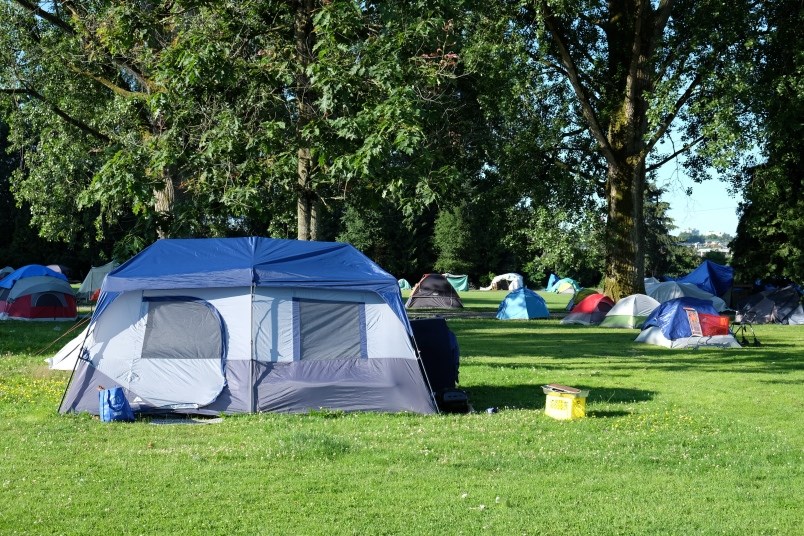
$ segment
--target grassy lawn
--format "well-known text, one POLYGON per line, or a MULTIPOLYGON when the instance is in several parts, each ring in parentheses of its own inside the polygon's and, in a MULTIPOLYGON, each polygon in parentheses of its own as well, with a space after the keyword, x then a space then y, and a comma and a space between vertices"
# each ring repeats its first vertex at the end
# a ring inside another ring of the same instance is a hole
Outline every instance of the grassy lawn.
MULTIPOLYGON (((48 370, 36 353, 69 328, 70 324, 2 322, 0 332, 0 534, 501 534, 800 534, 804 512, 804 326, 757 326, 761 346, 733 350, 675 351, 632 343, 637 331, 563 326, 556 320, 502 322, 485 318, 448 320, 462 347, 461 386, 469 391, 477 414, 432 416, 374 414, 238 415, 207 425, 156 424, 145 419, 132 424, 104 424, 85 415, 61 416, 55 413, 69 374, 48 370), (544 416, 542 384, 556 382, 590 389, 586 419, 568 422, 544 416)), ((462 292, 467 309, 493 312, 505 292, 462 292)), ((570 297, 551 295, 548 304, 559 311, 570 297)))

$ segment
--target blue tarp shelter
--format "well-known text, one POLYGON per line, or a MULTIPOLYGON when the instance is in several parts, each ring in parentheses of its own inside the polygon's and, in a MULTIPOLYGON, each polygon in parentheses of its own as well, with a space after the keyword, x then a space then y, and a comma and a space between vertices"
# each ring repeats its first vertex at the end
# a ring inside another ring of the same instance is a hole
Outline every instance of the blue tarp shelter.
POLYGON ((107 275, 60 412, 98 411, 97 386, 122 386, 135 411, 212 414, 271 411, 300 412, 323 408, 351 411, 388 411, 435 412, 435 402, 420 368, 397 280, 349 244, 249 237, 218 239, 161 239, 107 275))
POLYGON ((511 292, 503 299, 498 308, 496 318, 502 320, 521 319, 549 318, 549 312, 544 299, 535 292, 529 289, 523 287, 511 292))
POLYGON ((721 265, 705 259, 703 263, 690 273, 675 281, 691 283, 704 290, 716 296, 721 297, 729 291, 733 285, 733 267, 721 265))

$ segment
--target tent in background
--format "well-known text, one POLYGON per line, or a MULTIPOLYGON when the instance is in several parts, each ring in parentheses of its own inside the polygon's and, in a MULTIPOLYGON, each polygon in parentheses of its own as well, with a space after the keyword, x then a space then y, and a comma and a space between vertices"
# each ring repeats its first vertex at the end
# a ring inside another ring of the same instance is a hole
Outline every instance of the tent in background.
POLYGON ((741 347, 729 330, 729 317, 720 316, 710 301, 696 298, 683 297, 670 300, 657 307, 644 323, 642 330, 634 341, 663 346, 675 349, 684 348, 708 347, 737 348, 741 347))
POLYGON ((447 273, 441 275, 443 275, 453 287, 457 291, 469 291, 469 284, 468 275, 458 275, 447 273))
POLYGON ((560 279, 556 274, 552 273, 549 276, 547 285, 545 289, 545 291, 549 292, 553 292, 556 284, 560 279))
POLYGON ((104 265, 96 267, 92 267, 82 283, 76 294, 79 300, 87 301, 91 299, 96 290, 100 289, 104 278, 108 273, 119 265, 116 261, 112 261, 104 265))
POLYGON ((595 289, 591 288, 582 288, 576 291, 575 291, 572 297, 568 302, 565 308, 567 311, 571 311, 573 307, 587 297, 591 295, 599 293, 599 291, 595 289))
POLYGON ((1 280, 15 271, 15 269, 9 266, 7 266, 1 269, 0 270, 0 280, 1 280))
POLYGON ((510 291, 525 287, 523 278, 520 274, 512 273, 507 273, 495 276, 487 287, 481 287, 480 290, 508 290, 510 291))
POLYGON ((403 278, 398 280, 398 285, 401 291, 402 290, 409 290, 412 288, 408 281, 403 278))
POLYGON ((733 275, 734 271, 731 266, 726 266, 715 263, 707 259, 693 271, 685 276, 676 279, 677 282, 693 284, 699 288, 713 295, 721 297, 728 293, 731 289, 733 285, 733 275))
POLYGON ((404 307, 411 309, 422 308, 462 308, 463 305, 457 293, 450 283, 443 275, 436 273, 430 273, 424 275, 421 279, 414 287, 404 307))
POLYGON ((57 321, 74 320, 77 316, 77 309, 72 287, 68 283, 64 275, 41 265, 27 265, 16 270, 0 281, 0 319, 57 321))
POLYGON ((555 283, 552 288, 551 292, 560 293, 574 293, 582 288, 580 284, 576 281, 570 278, 562 278, 555 283))
POLYGON ((611 310, 609 310, 599 327, 618 328, 641 328, 643 324, 648 317, 660 304, 658 301, 644 294, 633 294, 618 301, 611 310))
POLYGON ((603 320, 607 312, 614 306, 614 302, 608 297, 600 293, 596 293, 585 298, 575 306, 572 310, 560 323, 565 324, 597 325, 603 320))
POLYGON ((535 292, 526 288, 520 288, 511 292, 503 299, 498 308, 496 318, 501 320, 518 319, 526 319, 549 318, 549 312, 544 299, 535 292))
POLYGON ((165 412, 209 414, 276 411, 295 413, 326 408, 334 410, 433 413, 436 405, 422 373, 396 279, 348 244, 249 237, 245 238, 161 239, 107 275, 81 353, 59 411, 98 413, 97 386, 122 387, 135 412, 165 412))
POLYGON ((754 324, 776 323, 780 324, 797 325, 804 324, 804 311, 801 304, 801 296, 795 286, 788 286, 780 289, 765 291, 755 294, 749 298, 746 304, 740 311, 736 318, 737 322, 746 322, 754 324))
POLYGON ((647 286, 646 289, 647 294, 661 303, 674 299, 684 297, 689 297, 702 299, 710 301, 718 312, 726 309, 726 302, 720 298, 709 293, 690 283, 679 282, 675 281, 669 281, 661 283, 647 286))

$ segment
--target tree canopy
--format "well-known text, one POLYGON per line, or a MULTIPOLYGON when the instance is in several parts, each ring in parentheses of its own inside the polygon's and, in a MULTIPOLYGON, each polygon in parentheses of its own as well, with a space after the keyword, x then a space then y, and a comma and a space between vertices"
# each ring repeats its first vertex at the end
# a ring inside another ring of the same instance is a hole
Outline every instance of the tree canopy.
POLYGON ((8 146, 19 159, 6 180, 18 206, 41 236, 80 246, 113 241, 122 258, 161 236, 219 236, 248 234, 353 241, 408 277, 437 266, 482 276, 495 271, 524 271, 535 281, 551 271, 571 272, 615 298, 643 289, 642 275, 686 262, 671 239, 660 195, 652 186, 656 169, 673 162, 696 181, 718 176, 747 191, 739 239, 776 243, 774 267, 800 262, 802 248, 781 246, 797 229, 769 219, 772 206, 785 206, 787 223, 800 208, 768 192, 794 187, 797 150, 783 135, 799 121, 801 52, 795 29, 802 8, 795 1, 645 0, 364 1, 352 0, 114 2, 110 0, 41 2, 5 0, 0 4, 0 109, 9 128, 8 146), (773 100, 779 95, 795 99, 792 118, 773 100), (761 234, 771 226, 781 239, 761 234), (762 167, 753 159, 770 158, 762 167))

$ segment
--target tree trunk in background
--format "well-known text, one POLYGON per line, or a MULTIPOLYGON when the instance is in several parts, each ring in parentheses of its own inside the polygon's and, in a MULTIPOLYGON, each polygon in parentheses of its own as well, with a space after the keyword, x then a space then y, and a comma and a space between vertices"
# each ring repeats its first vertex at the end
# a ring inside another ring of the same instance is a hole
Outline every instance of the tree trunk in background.
POLYGON ((297 63, 295 95, 299 117, 297 125, 296 140, 298 145, 297 158, 297 239, 302 240, 316 240, 318 236, 318 201, 312 182, 313 165, 309 143, 304 139, 303 130, 315 116, 314 104, 315 100, 307 70, 313 59, 313 50, 315 42, 315 35, 313 27, 313 13, 316 0, 297 0, 295 22, 295 43, 297 63))
POLYGON ((172 218, 175 199, 175 189, 172 177, 166 173, 163 177, 163 182, 164 188, 160 190, 154 190, 154 206, 157 223, 157 235, 159 239, 170 237, 170 225, 172 218))
POLYGON ((605 236, 607 245, 605 261, 604 293, 615 300, 634 293, 644 293, 644 218, 643 209, 646 180, 645 163, 646 149, 644 140, 648 130, 646 94, 651 90, 650 75, 654 18, 650 3, 643 0, 621 0, 610 3, 612 29, 607 33, 609 45, 609 71, 617 84, 616 107, 609 124, 607 136, 613 158, 609 158, 606 186, 608 213, 605 236))

